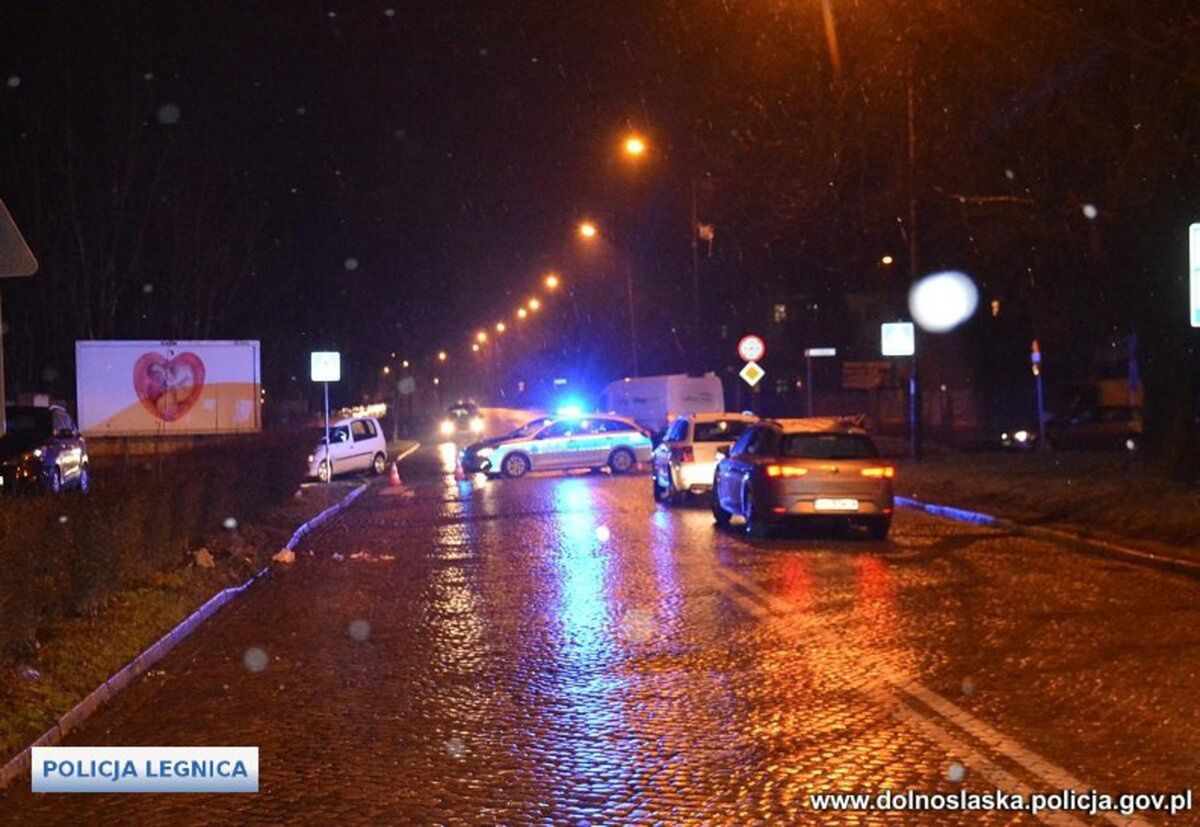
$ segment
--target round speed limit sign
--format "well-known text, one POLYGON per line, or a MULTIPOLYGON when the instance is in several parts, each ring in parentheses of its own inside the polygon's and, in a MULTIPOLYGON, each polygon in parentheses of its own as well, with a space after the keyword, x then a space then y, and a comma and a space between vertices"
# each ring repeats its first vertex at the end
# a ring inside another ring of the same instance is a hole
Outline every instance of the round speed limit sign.
POLYGON ((743 360, 750 361, 757 361, 763 358, 765 354, 765 343, 761 338, 755 335, 747 335, 740 340, 737 349, 738 354, 743 360))

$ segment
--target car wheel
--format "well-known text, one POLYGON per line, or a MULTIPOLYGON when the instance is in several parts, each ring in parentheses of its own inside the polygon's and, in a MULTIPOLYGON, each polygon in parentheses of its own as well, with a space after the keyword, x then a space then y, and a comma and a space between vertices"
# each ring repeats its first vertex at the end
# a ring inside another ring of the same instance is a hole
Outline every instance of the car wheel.
POLYGON ((760 512, 755 503, 752 488, 746 488, 744 496, 745 522, 745 531, 747 535, 757 539, 764 539, 769 536, 771 527, 760 512))
POLYGON ((90 472, 88 466, 85 464, 80 467, 80 473, 78 483, 78 490, 82 493, 88 493, 90 490, 90 472))
POLYGON ((62 479, 60 470, 56 467, 52 467, 45 481, 45 491, 49 493, 56 494, 60 493, 62 489, 62 479))
POLYGON ((386 455, 381 452, 375 455, 372 462, 372 471, 374 475, 381 475, 386 471, 387 465, 386 455))
POLYGON ((623 448, 618 448, 611 453, 609 458, 608 465, 613 474, 622 474, 627 473, 632 470, 636 463, 636 459, 632 452, 623 448))
POLYGON ((870 520, 866 526, 869 539, 882 541, 887 539, 890 529, 891 517, 878 517, 870 520))
POLYGON ((720 527, 728 526, 731 520, 732 514, 721 506, 719 499, 716 494, 716 490, 714 486, 711 503, 712 512, 715 524, 720 527))
POLYGON ((318 471, 317 476, 319 481, 323 483, 328 483, 331 479, 330 466, 327 460, 323 460, 318 467, 318 471))
POLYGON ((502 464, 502 471, 505 476, 511 478, 518 478, 527 473, 530 469, 530 460, 524 454, 518 453, 514 453, 506 456, 502 464))

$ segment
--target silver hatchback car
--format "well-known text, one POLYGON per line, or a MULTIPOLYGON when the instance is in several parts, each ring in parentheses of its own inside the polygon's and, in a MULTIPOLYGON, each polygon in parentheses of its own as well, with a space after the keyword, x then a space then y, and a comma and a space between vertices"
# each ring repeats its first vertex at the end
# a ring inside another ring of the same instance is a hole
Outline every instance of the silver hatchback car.
POLYGON ((501 475, 514 478, 522 476, 530 471, 575 469, 579 468, 600 469, 607 466, 614 473, 625 473, 634 469, 638 463, 649 463, 652 451, 652 442, 649 436, 632 420, 606 415, 585 415, 554 420, 531 434, 519 435, 479 449, 476 465, 489 475, 501 475))

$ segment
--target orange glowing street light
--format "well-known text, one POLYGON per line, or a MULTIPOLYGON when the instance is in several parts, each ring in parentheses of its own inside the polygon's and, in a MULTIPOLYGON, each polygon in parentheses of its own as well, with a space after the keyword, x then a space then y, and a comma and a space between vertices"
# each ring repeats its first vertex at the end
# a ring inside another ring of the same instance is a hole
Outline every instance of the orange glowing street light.
POLYGON ((559 277, 556 274, 552 273, 547 275, 544 281, 546 287, 551 290, 556 289, 560 283, 559 277))
POLYGON ((894 258, 890 255, 885 255, 881 259, 881 263, 884 265, 890 265, 894 262, 894 258))
POLYGON ((540 308, 541 304, 538 298, 535 297, 530 299, 528 303, 528 307, 530 311, 536 311, 540 308))
POLYGON ((623 142, 623 150, 626 156, 633 158, 638 158, 644 155, 647 149, 647 145, 644 139, 638 135, 633 134, 626 137, 623 142))
POLYGON ((592 239, 598 235, 598 229, 594 223, 590 221, 584 221, 579 224, 578 232, 584 239, 592 239))
POLYGON ((480 347, 478 343, 473 343, 472 346, 472 351, 478 353, 480 349, 480 347))
POLYGON ((486 331, 480 330, 476 335, 476 341, 481 344, 485 343, 488 338, 486 331))
POLYGON ((519 319, 525 319, 528 315, 527 311, 523 306, 517 310, 517 315, 519 319))
POLYGON ((444 362, 447 358, 447 353, 444 351, 439 351, 437 355, 438 360, 444 362))
POLYGON ((504 333, 507 329, 505 323, 502 321, 496 323, 495 328, 496 332, 500 333, 504 333))

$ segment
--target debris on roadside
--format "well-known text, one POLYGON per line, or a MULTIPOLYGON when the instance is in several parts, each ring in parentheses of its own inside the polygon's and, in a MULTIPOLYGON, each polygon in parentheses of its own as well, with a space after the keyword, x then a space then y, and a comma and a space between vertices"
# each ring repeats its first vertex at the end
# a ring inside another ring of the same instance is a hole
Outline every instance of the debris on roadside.
POLYGON ((295 562, 296 555, 294 551, 284 547, 271 558, 274 562, 285 564, 291 564, 295 562))
POLYGON ((214 557, 207 547, 202 547, 195 552, 194 557, 195 564, 202 568, 215 568, 215 562, 214 557))

